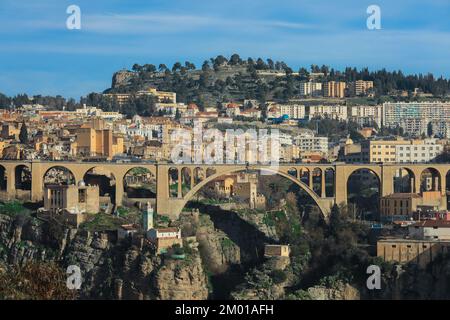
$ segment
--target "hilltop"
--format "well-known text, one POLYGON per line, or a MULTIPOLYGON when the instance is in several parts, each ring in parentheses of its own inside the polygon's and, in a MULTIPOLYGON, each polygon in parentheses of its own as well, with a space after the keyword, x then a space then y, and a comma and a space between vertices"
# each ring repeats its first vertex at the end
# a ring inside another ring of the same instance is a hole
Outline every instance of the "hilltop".
POLYGON ((299 86, 301 82, 312 80, 317 82, 336 81, 343 81, 350 82, 358 80, 374 81, 375 93, 375 98, 391 94, 396 91, 403 90, 411 92, 418 88, 423 92, 438 97, 443 97, 450 92, 450 82, 446 79, 441 78, 437 79, 431 74, 423 75, 405 75, 400 71, 391 72, 384 69, 377 71, 370 71, 366 68, 359 70, 347 66, 343 72, 327 66, 311 65, 307 70, 304 66, 295 71, 283 61, 278 61, 249 58, 244 61, 239 55, 235 54, 228 59, 222 55, 206 60, 200 68, 187 60, 184 64, 177 62, 170 68, 163 64, 157 66, 152 64, 138 65, 133 65, 132 70, 120 70, 113 75, 111 88, 106 89, 104 93, 131 93, 152 87, 162 91, 177 92, 177 101, 187 103, 196 103, 200 106, 214 106, 221 102, 240 101, 247 99, 255 99, 262 103, 271 100, 285 101, 293 99, 301 98, 299 86))

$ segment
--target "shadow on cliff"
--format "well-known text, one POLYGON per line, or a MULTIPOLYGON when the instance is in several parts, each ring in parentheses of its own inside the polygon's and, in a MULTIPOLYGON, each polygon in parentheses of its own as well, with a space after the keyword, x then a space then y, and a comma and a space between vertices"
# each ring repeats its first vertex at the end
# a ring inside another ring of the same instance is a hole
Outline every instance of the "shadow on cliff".
POLYGON ((273 241, 253 225, 244 220, 234 211, 224 210, 217 206, 207 205, 196 202, 191 202, 188 207, 199 209, 202 214, 208 215, 213 223, 215 228, 225 233, 229 239, 233 241, 240 249, 241 263, 230 265, 226 272, 210 275, 210 280, 213 287, 213 299, 228 299, 231 293, 237 285, 243 282, 246 272, 252 268, 262 263, 264 259, 264 245, 273 241))

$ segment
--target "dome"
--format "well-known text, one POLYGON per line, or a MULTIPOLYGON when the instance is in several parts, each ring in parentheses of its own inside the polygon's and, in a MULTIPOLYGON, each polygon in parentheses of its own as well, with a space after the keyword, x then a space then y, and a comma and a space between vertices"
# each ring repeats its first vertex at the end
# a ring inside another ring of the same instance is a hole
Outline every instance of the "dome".
POLYGON ((85 187, 86 185, 84 181, 85 180, 80 180, 78 183, 78 187, 85 187))

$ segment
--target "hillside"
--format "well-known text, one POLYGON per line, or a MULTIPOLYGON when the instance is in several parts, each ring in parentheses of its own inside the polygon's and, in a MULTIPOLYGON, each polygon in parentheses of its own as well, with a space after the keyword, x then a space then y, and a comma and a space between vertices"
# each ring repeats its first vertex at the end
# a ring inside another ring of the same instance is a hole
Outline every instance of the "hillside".
POLYGON ((430 93, 437 97, 444 97, 450 90, 449 80, 441 78, 437 79, 431 74, 423 75, 405 75, 400 71, 389 72, 384 69, 377 71, 369 71, 366 67, 360 70, 348 67, 343 71, 336 70, 327 66, 310 65, 309 72, 304 66, 295 71, 284 62, 250 58, 243 60, 236 54, 227 59, 223 55, 206 61, 199 68, 187 61, 183 64, 177 61, 171 69, 161 63, 157 68, 154 64, 133 65, 132 70, 120 70, 113 75, 111 88, 107 89, 104 93, 131 93, 153 87, 161 91, 167 91, 176 92, 179 102, 189 103, 193 102, 202 107, 207 106, 214 106, 221 102, 240 101, 247 99, 256 99, 260 102, 271 100, 285 101, 289 99, 301 98, 299 86, 302 81, 312 80, 321 82, 328 81, 342 81, 351 82, 357 80, 369 80, 374 81, 376 98, 390 94, 398 90, 413 91, 416 87, 425 93, 430 93))

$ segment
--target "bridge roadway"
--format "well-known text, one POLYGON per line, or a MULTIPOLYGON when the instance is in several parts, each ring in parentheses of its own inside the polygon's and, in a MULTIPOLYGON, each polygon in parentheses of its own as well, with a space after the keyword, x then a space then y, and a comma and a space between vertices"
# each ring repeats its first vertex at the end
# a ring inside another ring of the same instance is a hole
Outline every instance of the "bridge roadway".
POLYGON ((165 162, 130 162, 124 163, 110 162, 54 161, 26 160, 2 160, 0 164, 0 169, 6 182, 6 191, 8 198, 15 198, 17 194, 16 188, 22 172, 26 167, 31 173, 31 185, 30 200, 36 202, 42 201, 44 192, 44 177, 49 170, 56 167, 64 168, 71 172, 76 182, 83 180, 86 173, 95 168, 101 168, 109 172, 114 176, 116 192, 116 204, 121 205, 124 199, 124 179, 127 173, 134 168, 147 168, 155 177, 157 186, 156 209, 159 214, 177 217, 185 205, 203 186, 223 175, 249 170, 262 170, 283 176, 297 184, 312 197, 319 207, 324 215, 328 214, 333 204, 347 204, 347 183, 351 175, 357 171, 363 169, 371 171, 378 178, 381 197, 394 193, 394 177, 397 169, 404 169, 410 176, 411 190, 416 193, 420 192, 421 177, 424 172, 432 172, 432 189, 441 191, 442 197, 446 196, 446 176, 450 169, 450 164, 421 163, 417 164, 380 164, 376 163, 366 164, 324 163, 281 163, 276 166, 260 164, 177 164, 165 162), (171 197, 169 189, 170 180, 169 171, 177 171, 178 183, 177 197, 171 197), (181 190, 183 175, 186 169, 189 173, 190 179, 190 189, 185 195, 181 190), (332 194, 326 194, 326 176, 332 179, 333 190, 332 194), (320 188, 316 187, 320 181, 320 188))

